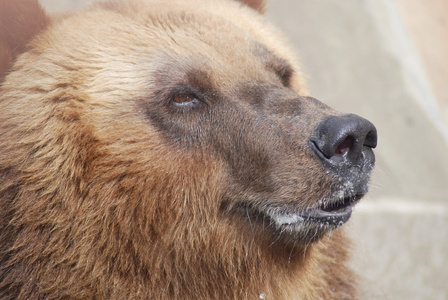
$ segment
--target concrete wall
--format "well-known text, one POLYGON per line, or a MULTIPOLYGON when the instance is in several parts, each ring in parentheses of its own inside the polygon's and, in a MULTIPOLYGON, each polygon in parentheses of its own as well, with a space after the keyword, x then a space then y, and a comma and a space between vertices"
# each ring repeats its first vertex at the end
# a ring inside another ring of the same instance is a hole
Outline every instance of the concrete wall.
MULTIPOLYGON (((443 0, 272 0, 268 4, 267 17, 285 31, 297 50, 308 76, 309 85, 315 97, 342 111, 358 113, 376 123, 379 133, 379 145, 377 149, 377 166, 371 194, 356 209, 353 219, 347 227, 355 242, 353 264, 366 284, 364 299, 448 299, 448 59, 448 10, 448 2, 443 0)), ((44 0, 44 4, 53 11, 79 8, 90 0, 44 0)))

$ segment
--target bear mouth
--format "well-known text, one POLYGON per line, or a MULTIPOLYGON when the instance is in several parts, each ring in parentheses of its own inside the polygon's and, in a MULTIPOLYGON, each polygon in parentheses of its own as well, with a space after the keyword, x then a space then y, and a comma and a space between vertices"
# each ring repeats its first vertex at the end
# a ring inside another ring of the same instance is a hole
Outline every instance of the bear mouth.
POLYGON ((293 227, 299 225, 319 225, 319 227, 328 227, 328 229, 334 229, 343 225, 350 219, 353 206, 365 195, 361 194, 356 194, 344 198, 332 200, 323 200, 318 206, 303 211, 295 212, 284 212, 274 209, 269 209, 265 212, 269 219, 274 223, 277 228, 281 228, 287 226, 293 227))
POLYGON ((350 218, 352 213, 352 209, 360 200, 365 195, 363 194, 352 194, 342 197, 326 198, 321 200, 314 206, 304 209, 291 209, 291 207, 286 208, 282 206, 275 205, 264 205, 260 206, 252 204, 242 203, 240 202, 235 208, 240 211, 240 215, 247 219, 251 227, 256 222, 265 228, 269 228, 274 231, 274 236, 279 237, 283 237, 296 242, 312 242, 318 240, 327 232, 338 228, 345 224, 350 218))

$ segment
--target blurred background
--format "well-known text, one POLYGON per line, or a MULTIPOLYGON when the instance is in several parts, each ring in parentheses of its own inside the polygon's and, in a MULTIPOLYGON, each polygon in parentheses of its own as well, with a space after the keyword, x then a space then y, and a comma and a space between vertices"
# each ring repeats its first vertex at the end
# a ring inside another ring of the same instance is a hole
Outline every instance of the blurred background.
POLYGON ((448 1, 444 0, 272 0, 268 3, 267 16, 276 24, 285 31, 297 50, 305 69, 312 94, 317 98, 337 109, 346 112, 354 112, 372 121, 378 127, 379 143, 376 151, 377 165, 370 194, 357 206, 348 230, 354 239, 354 256, 352 264, 364 281, 365 294, 361 299, 448 299, 448 1))
MULTIPOLYGON (((441 299, 448 300, 448 0, 271 0, 267 4, 267 17, 288 36, 302 62, 312 95, 340 111, 356 113, 372 121, 377 127, 379 134, 379 144, 376 152, 377 164, 370 195, 358 205, 347 228, 354 241, 352 266, 359 272, 365 293, 360 299, 441 299)), ((42 4, 51 12, 77 9, 93 1, 87 0, 41 0, 42 4)))

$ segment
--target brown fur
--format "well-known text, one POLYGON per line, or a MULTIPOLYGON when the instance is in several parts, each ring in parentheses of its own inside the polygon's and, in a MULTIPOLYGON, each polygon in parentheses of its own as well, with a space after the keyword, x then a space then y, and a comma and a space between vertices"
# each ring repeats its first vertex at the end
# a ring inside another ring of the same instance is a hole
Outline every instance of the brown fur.
POLYGON ((0 299, 258 299, 262 293, 269 299, 355 299, 355 277, 345 265, 348 245, 341 229, 309 236, 279 232, 241 207, 240 199, 247 199, 247 205, 286 207, 308 208, 337 188, 337 181, 308 150, 306 142, 316 124, 325 117, 338 114, 307 95, 298 65, 278 32, 265 22, 256 10, 263 11, 262 1, 246 1, 255 11, 234 1, 218 0, 139 1, 109 2, 50 23, 34 1, 0 0, 1 77, 8 71, 0 90, 0 299), (175 104, 195 98, 196 104, 175 104))

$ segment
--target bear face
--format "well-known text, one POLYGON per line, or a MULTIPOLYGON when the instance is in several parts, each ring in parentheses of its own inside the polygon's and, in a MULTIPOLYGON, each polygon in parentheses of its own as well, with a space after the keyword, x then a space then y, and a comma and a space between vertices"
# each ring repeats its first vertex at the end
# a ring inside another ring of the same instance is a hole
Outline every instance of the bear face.
MULTIPOLYGON (((264 279, 251 275, 251 270, 263 260, 272 262, 273 256, 291 260, 291 252, 301 253, 346 222, 351 214, 351 207, 366 193, 374 162, 373 149, 376 145, 376 130, 370 122, 354 115, 341 114, 308 95, 297 63, 277 31, 269 26, 256 11, 232 1, 140 1, 107 2, 71 16, 50 20, 19 55, 1 87, 0 146, 0 214, 1 268, 0 295, 63 295, 70 297, 159 297, 157 291, 168 291, 169 298, 184 297, 217 298, 219 294, 243 299, 255 281, 273 295, 282 295, 264 279), (215 281, 222 286, 208 288, 215 281)), ((296 263, 303 269, 303 256, 296 263)))

